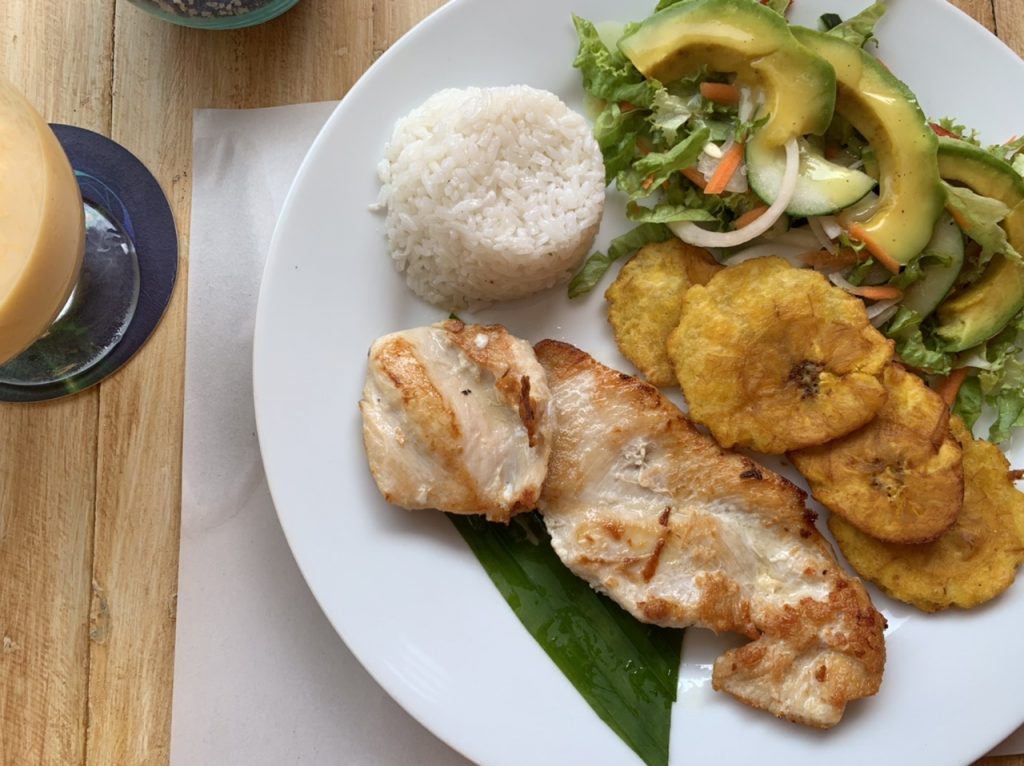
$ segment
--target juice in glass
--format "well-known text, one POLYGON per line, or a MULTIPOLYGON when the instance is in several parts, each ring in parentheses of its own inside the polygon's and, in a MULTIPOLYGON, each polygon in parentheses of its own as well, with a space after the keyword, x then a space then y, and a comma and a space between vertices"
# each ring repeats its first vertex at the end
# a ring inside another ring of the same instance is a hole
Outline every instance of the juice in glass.
POLYGON ((0 364, 17 356, 46 331, 67 303, 76 284, 83 255, 85 229, 83 207, 80 190, 69 162, 57 139, 45 121, 7 79, 0 75, 0 364))

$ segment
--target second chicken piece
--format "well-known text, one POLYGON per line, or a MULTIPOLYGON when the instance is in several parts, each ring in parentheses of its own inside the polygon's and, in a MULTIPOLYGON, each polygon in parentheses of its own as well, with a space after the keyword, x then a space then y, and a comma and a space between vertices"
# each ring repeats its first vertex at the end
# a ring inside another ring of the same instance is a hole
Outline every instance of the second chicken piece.
POLYGON ((535 348, 547 375, 559 424, 539 505, 556 551, 570 569, 642 621, 669 627, 698 626, 745 635, 752 642, 723 654, 714 665, 712 684, 752 706, 799 723, 826 729, 839 721, 848 701, 877 693, 885 666, 884 621, 858 579, 843 572, 805 505, 805 495, 788 481, 739 454, 725 451, 698 430, 655 387, 601 365, 580 350, 558 341, 544 341, 535 348))

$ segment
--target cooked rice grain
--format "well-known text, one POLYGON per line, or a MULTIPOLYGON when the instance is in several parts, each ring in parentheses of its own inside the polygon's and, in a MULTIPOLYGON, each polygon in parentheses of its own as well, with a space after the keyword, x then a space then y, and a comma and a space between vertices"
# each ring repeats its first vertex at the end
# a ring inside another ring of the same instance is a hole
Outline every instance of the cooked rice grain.
POLYGON ((449 309, 468 308, 525 296, 567 280, 591 248, 603 213, 605 174, 601 153, 586 122, 553 94, 525 86, 442 90, 397 123, 379 172, 383 183, 381 202, 387 208, 386 233, 392 256, 413 291, 429 302, 449 309))

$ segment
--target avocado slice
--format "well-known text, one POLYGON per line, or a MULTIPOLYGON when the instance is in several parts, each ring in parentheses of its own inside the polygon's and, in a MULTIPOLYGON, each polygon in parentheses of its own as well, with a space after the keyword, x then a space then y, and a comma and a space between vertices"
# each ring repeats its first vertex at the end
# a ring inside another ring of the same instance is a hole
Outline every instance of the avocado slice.
MULTIPOLYGON (((960 351, 974 346, 998 334, 1024 306, 1024 265, 1003 255, 994 255, 980 278, 942 303, 937 310, 938 323, 934 331, 948 351, 960 351)), ((938 166, 942 178, 948 182, 965 186, 976 193, 999 200, 1010 208, 1010 212, 1001 223, 1013 248, 1021 251, 1024 246, 1024 179, 1006 162, 965 141, 943 137, 939 143, 938 166)))
POLYGON ((945 195, 940 183, 937 165, 938 142, 912 92, 877 61, 859 47, 838 37, 794 26, 793 35, 809 49, 825 59, 833 66, 837 80, 836 113, 850 122, 868 141, 877 159, 880 179, 879 204, 874 213, 861 224, 867 236, 898 264, 906 264, 919 255, 931 238, 935 224, 945 205, 945 195))
MULTIPOLYGON (((739 83, 764 90, 765 100, 756 116, 768 119, 747 143, 748 178, 755 192, 769 203, 776 198, 785 166, 784 146, 788 140, 808 134, 822 135, 830 124, 835 104, 835 75, 828 63, 797 42, 781 15, 751 0, 687 0, 656 13, 618 43, 619 48, 646 77, 669 83, 706 65, 714 71, 735 73, 739 83)), ((861 172, 830 163, 804 146, 801 150, 801 167, 795 195, 786 212, 796 215, 826 214, 855 202, 874 186, 874 181, 861 172)))

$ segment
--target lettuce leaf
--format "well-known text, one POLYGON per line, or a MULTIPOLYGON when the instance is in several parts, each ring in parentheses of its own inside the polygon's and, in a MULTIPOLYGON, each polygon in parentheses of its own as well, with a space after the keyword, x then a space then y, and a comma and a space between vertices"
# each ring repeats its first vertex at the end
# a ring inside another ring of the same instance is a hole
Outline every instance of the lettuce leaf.
POLYGON ((661 132, 670 145, 676 141, 678 132, 696 113, 696 106, 693 102, 693 96, 687 98, 671 93, 667 88, 660 88, 653 95, 651 123, 653 128, 661 132))
POLYGON ((1000 224, 1009 212, 1009 208, 998 200, 980 195, 965 187, 958 187, 942 182, 947 194, 947 204, 965 234, 980 245, 982 249, 977 268, 982 269, 995 254, 1002 254, 1024 265, 1024 259, 1009 243, 1005 231, 1000 224))
POLYGON ((975 129, 970 129, 958 122, 953 118, 947 116, 939 118, 936 122, 942 129, 951 133, 957 138, 976 146, 982 146, 975 129))
POLYGON ((638 138, 644 129, 644 120, 640 111, 623 112, 617 102, 609 102, 596 118, 593 129, 593 133, 603 155, 606 172, 606 184, 610 184, 617 174, 629 167, 635 156, 638 138))
POLYGON ((1024 311, 1015 317, 1001 332, 977 348, 965 353, 975 358, 980 357, 985 368, 979 370, 977 376, 984 402, 996 410, 996 418, 990 429, 988 438, 996 443, 1008 439, 1013 428, 1024 426, 1024 363, 1021 359, 1021 334, 1024 329, 1024 311))
POLYGON ((590 255, 579 271, 574 275, 568 286, 568 297, 573 298, 589 293, 597 284, 614 262, 634 252, 648 243, 666 241, 674 236, 666 225, 658 223, 643 223, 611 241, 607 253, 596 252, 590 255))
POLYGON ((902 361, 910 367, 932 373, 944 375, 949 374, 955 360, 955 355, 939 350, 936 343, 928 341, 921 327, 922 317, 912 309, 902 306, 897 312, 884 329, 884 334, 895 341, 896 351, 902 361))
POLYGON ((579 49, 573 65, 581 71, 584 89, 593 96, 607 102, 628 102, 638 107, 649 108, 658 85, 647 79, 617 50, 611 51, 601 39, 595 27, 591 22, 574 15, 573 20, 579 41, 579 49))
POLYGON ((998 144, 988 147, 988 151, 1001 159, 1016 166, 1016 161, 1023 159, 1022 154, 1024 150, 1024 136, 1013 138, 1001 144, 998 144))
POLYGON ((937 374, 947 375, 950 371, 954 360, 953 355, 929 347, 921 330, 918 329, 896 339, 896 352, 904 363, 913 368, 937 374))
POLYGON ((997 443, 1004 442, 1010 438, 1013 429, 1024 426, 1024 392, 1020 385, 1024 380, 1021 380, 1016 389, 1008 389, 1001 391, 999 395, 994 397, 996 409, 996 418, 989 431, 988 440, 997 443))
POLYGON ((1024 136, 1012 138, 1001 144, 984 145, 980 139, 977 130, 968 128, 953 118, 947 116, 938 119, 936 123, 943 129, 951 133, 957 138, 983 149, 994 156, 1010 164, 1017 173, 1024 176, 1024 136))
POLYGON ((705 209, 689 207, 684 205, 660 204, 650 208, 634 203, 627 203, 627 217, 631 220, 640 222, 661 223, 668 223, 684 221, 697 222, 708 222, 720 220, 705 209))
MULTIPOLYGON (((1003 332, 979 347, 963 352, 959 359, 971 364, 975 362, 984 367, 971 372, 960 387, 953 410, 971 428, 978 419, 984 406, 992 407, 996 417, 989 430, 988 439, 996 443, 1004 442, 1011 436, 1013 429, 1024 427, 1024 363, 1021 359, 1022 348, 1020 344, 1021 331, 1024 327, 1024 312, 1003 332)), ((897 354, 907 365, 928 373, 948 375, 955 366, 963 366, 956 355, 936 350, 934 341, 930 343, 928 327, 921 328, 921 319, 911 310, 902 307, 886 328, 885 334, 895 340, 897 354)))
POLYGON ((959 416, 967 426, 968 430, 972 429, 980 414, 983 403, 983 397, 980 382, 976 374, 972 374, 965 379, 960 388, 953 409, 953 413, 959 416))
POLYGON ((827 33, 838 37, 860 47, 865 46, 874 36, 874 28, 878 21, 884 14, 886 10, 885 2, 876 2, 872 5, 846 20, 831 27, 827 33))
POLYGON ((650 196, 658 191, 662 183, 677 171, 695 164, 704 147, 710 138, 710 131, 705 127, 694 132, 665 151, 659 152, 651 152, 634 162, 632 166, 620 172, 616 177, 616 184, 619 190, 629 195, 630 202, 650 196))

